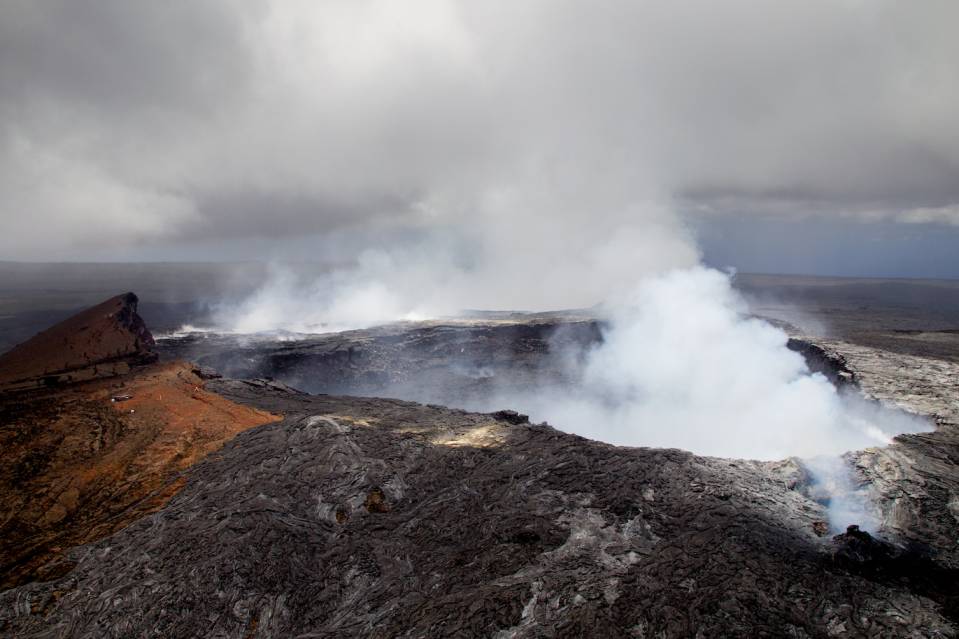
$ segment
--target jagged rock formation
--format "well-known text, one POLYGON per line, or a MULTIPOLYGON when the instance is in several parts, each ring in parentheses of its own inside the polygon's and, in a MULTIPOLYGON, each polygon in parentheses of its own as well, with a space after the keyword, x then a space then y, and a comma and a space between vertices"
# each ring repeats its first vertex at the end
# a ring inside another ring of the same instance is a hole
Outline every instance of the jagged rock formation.
POLYGON ((906 586, 915 592, 931 597, 941 604, 944 614, 954 620, 959 616, 959 570, 945 567, 939 562, 932 559, 927 549, 913 545, 899 546, 875 537, 851 524, 844 533, 833 538, 835 548, 833 559, 839 565, 853 573, 871 580, 906 586))
POLYGON ((134 293, 119 295, 74 316, 44 331, 0 356, 0 392, 29 389, 123 374, 129 371, 131 366, 157 361, 153 337, 136 311, 138 300, 134 293))
POLYGON ((845 359, 838 353, 828 350, 808 339, 789 338, 786 347, 802 355, 811 373, 819 373, 826 377, 835 386, 840 389, 847 389, 857 387, 857 382, 855 374, 849 367, 845 359))

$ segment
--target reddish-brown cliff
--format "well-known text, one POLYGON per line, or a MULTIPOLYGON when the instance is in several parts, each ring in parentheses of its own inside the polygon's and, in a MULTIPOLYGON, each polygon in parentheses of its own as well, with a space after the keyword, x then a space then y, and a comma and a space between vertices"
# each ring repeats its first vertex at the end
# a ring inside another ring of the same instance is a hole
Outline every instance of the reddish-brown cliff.
POLYGON ((137 311, 137 296, 132 293, 124 293, 84 311, 44 331, 0 356, 0 391, 20 390, 113 376, 128 372, 131 366, 156 361, 153 338, 137 311))
POLYGON ((69 570, 72 564, 62 558, 68 548, 95 541, 162 507, 183 485, 184 471, 242 431, 280 418, 269 413, 238 404, 205 390, 205 381, 185 362, 154 363, 153 338, 136 312, 137 297, 130 293, 112 298, 41 333, 0 358, 0 538, 0 590, 32 579, 44 579, 69 570))

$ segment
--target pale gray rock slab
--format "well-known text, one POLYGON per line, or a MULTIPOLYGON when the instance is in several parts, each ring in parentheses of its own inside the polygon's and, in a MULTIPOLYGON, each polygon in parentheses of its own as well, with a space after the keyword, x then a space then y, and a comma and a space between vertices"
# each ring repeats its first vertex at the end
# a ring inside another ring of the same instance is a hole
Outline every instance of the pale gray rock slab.
POLYGON ((933 432, 898 436, 892 445, 882 448, 872 448, 850 454, 863 479, 871 485, 882 513, 884 531, 898 538, 934 548, 939 559, 954 568, 959 567, 959 363, 937 358, 903 354, 837 340, 819 339, 818 344, 842 358, 854 373, 859 387, 866 396, 928 418, 936 426, 933 432))

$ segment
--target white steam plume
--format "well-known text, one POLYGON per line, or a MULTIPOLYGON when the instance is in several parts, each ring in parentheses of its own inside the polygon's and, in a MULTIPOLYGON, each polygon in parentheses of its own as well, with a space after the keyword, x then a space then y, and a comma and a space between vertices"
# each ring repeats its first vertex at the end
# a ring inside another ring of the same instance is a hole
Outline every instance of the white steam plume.
POLYGON ((322 277, 303 277, 290 267, 276 266, 268 283, 241 304, 222 307, 218 315, 219 330, 244 333, 279 330, 317 332, 366 327, 391 321, 445 316, 467 309, 502 310, 539 310, 587 307, 607 299, 614 299, 643 277, 672 268, 693 267, 700 256, 683 223, 667 208, 648 201, 641 206, 622 204, 592 218, 585 214, 593 187, 583 183, 579 196, 565 191, 550 194, 533 178, 529 185, 496 188, 476 195, 476 210, 470 216, 441 207, 456 208, 449 200, 424 206, 424 224, 431 220, 440 228, 423 229, 418 238, 375 250, 360 248, 352 266, 336 269, 322 277))
MULTIPOLYGON (((604 304, 610 322, 604 344, 589 354, 574 391, 545 389, 511 403, 568 430, 618 444, 683 447, 698 453, 766 459, 822 455, 887 443, 892 434, 925 427, 887 414, 864 415, 785 347, 785 334, 745 315, 745 307, 722 274, 698 267, 699 252, 671 204, 691 198, 708 208, 727 197, 757 202, 774 193, 794 193, 803 206, 835 193, 854 203, 892 180, 921 191, 929 174, 914 157, 954 157, 949 149, 934 155, 901 134, 902 113, 920 113, 908 121, 953 122, 952 111, 927 106, 954 102, 930 64, 945 36, 928 39, 933 52, 915 58, 898 49, 890 59, 860 53, 883 50, 885 28, 861 42, 862 10, 842 12, 837 28, 824 31, 824 47, 795 46, 834 12, 803 2, 791 3, 791 12, 766 15, 750 2, 714 9, 616 3, 599 12, 589 4, 536 2, 525 8, 429 1, 419 13, 352 1, 321 10, 268 11, 257 51, 252 98, 197 136, 172 136, 188 142, 182 153, 163 153, 164 165, 143 173, 161 173, 171 185, 209 170, 198 198, 210 220, 228 219, 220 210, 253 209, 235 218, 260 233, 279 228, 318 232, 355 225, 373 240, 394 226, 419 235, 371 251, 358 245, 353 265, 309 281, 282 269, 253 297, 220 313, 222 328, 243 333, 274 330, 324 331, 451 314, 465 308, 543 310, 604 304), (269 209, 270 198, 251 203, 246 183, 262 194, 301 194, 308 206, 269 209), (901 77, 912 77, 942 99, 923 102, 874 99, 915 93, 898 85, 901 77), (863 79, 870 91, 842 92, 857 99, 821 110, 822 96, 863 79), (751 24, 759 18, 770 25, 747 39, 715 24, 751 24), (872 114, 854 131, 857 144, 848 144, 849 114, 872 114)), ((905 28, 900 11, 882 5, 873 24, 905 28)))
POLYGON ((896 434, 931 430, 931 424, 920 418, 838 390, 820 373, 811 374, 802 356, 786 347, 787 335, 763 320, 749 317, 744 302, 726 274, 699 266, 644 279, 630 292, 606 305, 609 321, 602 343, 589 352, 574 388, 542 388, 539 392, 497 399, 569 431, 611 443, 634 446, 676 447, 707 455, 768 460, 800 456, 828 505, 827 513, 834 531, 854 523, 866 530, 875 530, 879 523, 867 491, 858 486, 840 453, 863 448, 888 445, 896 434))
POLYGON ((809 373, 802 356, 786 348, 787 334, 761 320, 748 317, 746 306, 724 273, 700 267, 668 273, 642 281, 632 292, 607 306, 610 320, 602 343, 590 353, 576 390, 533 399, 536 414, 579 433, 616 444, 678 447, 704 454, 768 460, 839 453, 863 447, 888 444, 894 434, 921 429, 921 421, 901 418, 846 401, 823 375, 809 373))
MULTIPOLYGON (((599 279, 596 291, 608 297, 599 313, 607 319, 602 342, 581 358, 556 356, 553 361, 567 366, 566 377, 574 380, 572 387, 541 386, 533 391, 499 393, 489 400, 488 407, 512 406, 569 432, 620 445, 682 448, 699 454, 765 460, 801 457, 813 477, 817 492, 826 497, 830 522, 836 531, 853 522, 870 531, 879 526, 867 491, 858 486, 840 455, 847 451, 890 444, 896 434, 929 430, 932 426, 922 419, 837 390, 822 374, 811 374, 802 356, 786 347, 787 334, 764 321, 749 316, 746 304, 725 273, 699 266, 637 276, 631 287, 599 279)), ((473 291, 488 293, 497 283, 515 293, 542 282, 533 270, 501 281, 498 269, 481 264, 457 271, 450 255, 436 251, 409 253, 406 260, 378 254, 365 255, 356 271, 339 271, 314 283, 306 293, 292 275, 282 273, 236 312, 237 330, 273 328, 331 330, 454 312, 469 301, 473 291)), ((595 271, 567 272, 559 261, 557 271, 588 282, 595 271)), ((495 303, 495 296, 481 299, 487 304, 495 303)))

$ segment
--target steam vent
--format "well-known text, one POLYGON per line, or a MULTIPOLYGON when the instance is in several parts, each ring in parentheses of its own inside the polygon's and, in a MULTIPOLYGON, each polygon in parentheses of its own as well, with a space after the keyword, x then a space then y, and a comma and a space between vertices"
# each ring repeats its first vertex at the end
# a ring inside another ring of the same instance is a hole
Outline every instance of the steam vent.
MULTIPOLYGON (((797 459, 763 462, 703 457, 675 449, 619 447, 572 435, 508 409, 485 413, 394 399, 306 393, 265 376, 234 380, 171 356, 191 354, 208 364, 215 340, 182 338, 154 341, 136 311, 136 296, 125 293, 38 334, 2 358, 5 391, 0 395, 0 509, 0 635, 7 637, 693 637, 953 637, 959 624, 955 402, 931 391, 912 400, 940 418, 935 432, 901 437, 890 447, 850 454, 859 480, 873 485, 883 533, 872 534, 856 526, 830 532, 824 500, 814 498, 806 467, 797 459)), ((292 349, 282 342, 217 349, 268 365, 298 357, 351 370, 358 380, 399 361, 408 375, 428 368, 436 351, 497 353, 501 348, 531 354, 555 341, 555 327, 567 321, 563 334, 589 341, 599 335, 589 322, 554 318, 390 329, 316 338, 292 349), (407 351, 379 358, 384 343, 407 351), (349 351, 351 358, 321 355, 349 351)), ((820 369, 875 393, 898 393, 887 368, 909 366, 914 376, 956 373, 955 367, 887 353, 878 367, 874 350, 834 344, 808 347, 820 369)))

